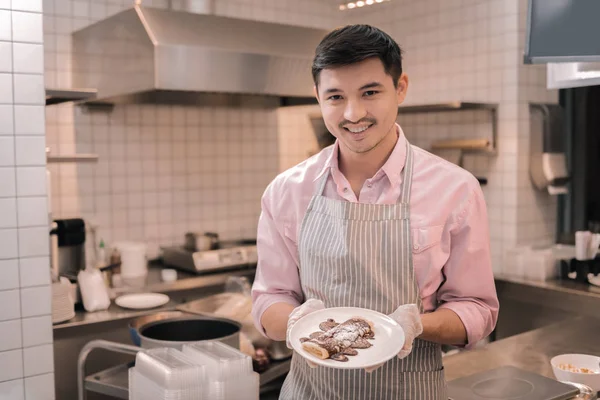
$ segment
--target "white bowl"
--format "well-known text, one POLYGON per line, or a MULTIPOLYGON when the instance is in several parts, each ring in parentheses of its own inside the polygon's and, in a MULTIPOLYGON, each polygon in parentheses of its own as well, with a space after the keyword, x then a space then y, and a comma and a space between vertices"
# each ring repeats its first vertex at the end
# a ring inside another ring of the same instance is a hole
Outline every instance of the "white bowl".
POLYGON ((559 364, 570 364, 578 368, 587 368, 596 371, 600 371, 600 357, 590 355, 578 354, 562 354, 551 359, 551 364, 555 377, 560 381, 568 381, 587 385, 595 391, 600 391, 600 373, 593 373, 589 374, 572 372, 558 368, 559 364))

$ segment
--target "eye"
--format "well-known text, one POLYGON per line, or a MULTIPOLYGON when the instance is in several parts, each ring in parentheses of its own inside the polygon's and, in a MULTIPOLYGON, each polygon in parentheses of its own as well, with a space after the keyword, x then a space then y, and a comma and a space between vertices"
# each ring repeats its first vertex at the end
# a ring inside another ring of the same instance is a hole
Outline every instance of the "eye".
POLYGON ((328 100, 330 100, 334 101, 342 99, 342 96, 340 95, 333 95, 329 97, 328 96, 328 100))
POLYGON ((369 90, 364 93, 365 96, 369 97, 374 95, 380 92, 376 91, 377 90, 369 90))

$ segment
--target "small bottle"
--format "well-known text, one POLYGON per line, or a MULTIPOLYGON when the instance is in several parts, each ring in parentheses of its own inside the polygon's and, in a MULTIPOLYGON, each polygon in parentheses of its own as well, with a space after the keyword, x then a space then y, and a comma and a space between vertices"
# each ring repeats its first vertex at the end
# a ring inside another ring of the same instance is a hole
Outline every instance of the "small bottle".
POLYGON ((106 263, 106 253, 105 244, 103 240, 101 239, 99 246, 98 252, 98 256, 97 265, 101 267, 104 267, 106 263))

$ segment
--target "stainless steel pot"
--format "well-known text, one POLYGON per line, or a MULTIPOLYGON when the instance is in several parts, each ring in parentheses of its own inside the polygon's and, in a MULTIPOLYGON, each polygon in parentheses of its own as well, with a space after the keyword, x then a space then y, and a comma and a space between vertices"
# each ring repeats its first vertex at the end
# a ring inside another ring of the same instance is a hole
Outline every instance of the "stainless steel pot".
POLYGON ((184 344, 188 344, 205 341, 220 341, 239 350, 240 346, 239 336, 242 325, 235 321, 223 318, 195 316, 197 317, 180 317, 151 322, 140 327, 138 331, 141 342, 141 347, 147 349, 161 347, 169 347, 181 350, 184 344))

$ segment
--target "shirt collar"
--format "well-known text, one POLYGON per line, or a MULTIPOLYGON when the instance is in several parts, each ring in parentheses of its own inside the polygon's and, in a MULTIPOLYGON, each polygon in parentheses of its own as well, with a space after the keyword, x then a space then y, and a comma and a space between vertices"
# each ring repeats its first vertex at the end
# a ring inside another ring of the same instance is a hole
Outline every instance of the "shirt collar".
MULTIPOLYGON (((400 126, 396 123, 396 128, 398 136, 397 142, 392 152, 382 167, 375 175, 375 178, 383 173, 386 175, 392 185, 400 184, 401 180, 401 173, 404 167, 406 159, 406 148, 407 142, 403 132, 400 126)), ((322 175, 330 170, 333 172, 339 172, 338 156, 339 152, 339 141, 336 140, 329 155, 326 160, 323 167, 313 180, 314 181, 318 180, 322 175)))

